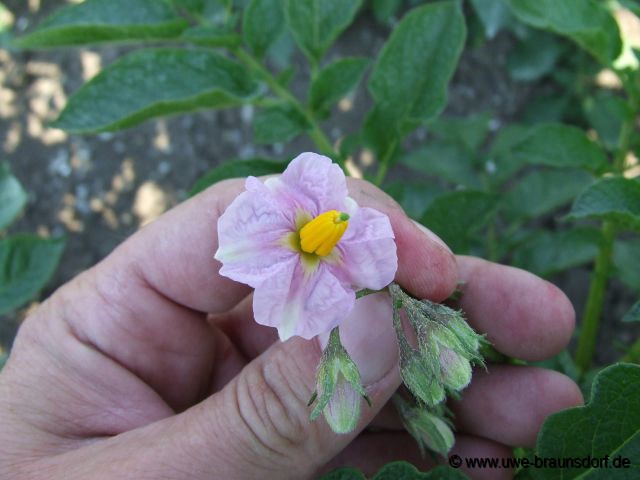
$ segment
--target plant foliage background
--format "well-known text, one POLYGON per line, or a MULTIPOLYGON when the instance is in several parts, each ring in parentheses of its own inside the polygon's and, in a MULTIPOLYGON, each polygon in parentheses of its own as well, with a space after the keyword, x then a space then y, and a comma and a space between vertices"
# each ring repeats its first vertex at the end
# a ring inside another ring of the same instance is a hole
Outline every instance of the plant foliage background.
MULTIPOLYGON (((637 416, 638 378, 640 302, 640 183, 638 116, 640 105, 640 2, 633 0, 470 0, 466 1, 370 0, 91 0, 70 3, 29 1, 0 3, 0 64, 3 84, 0 90, 4 161, 0 170, 0 310, 0 339, 6 349, 28 302, 104 256, 126 235, 177 202, 223 178, 278 172, 299 151, 310 149, 329 155, 351 173, 380 185, 414 217, 439 234, 458 253, 468 253, 524 268, 557 282, 571 296, 580 319, 578 336, 569 351, 544 364, 574 377, 588 394, 593 383, 593 402, 583 409, 559 414, 544 424, 537 450, 550 456, 590 437, 601 453, 628 452, 639 465, 640 420, 637 416), (571 417, 606 417, 613 425, 582 431, 571 430, 571 417), (600 368, 620 360, 627 362, 600 372, 600 368), (618 405, 613 412, 601 413, 611 403, 618 405), (60 259, 62 267, 48 284, 60 259), (615 418, 627 418, 623 429, 615 418)), ((535 478, 555 478, 559 471, 534 471, 535 478)), ((571 477, 588 472, 564 472, 571 477)))

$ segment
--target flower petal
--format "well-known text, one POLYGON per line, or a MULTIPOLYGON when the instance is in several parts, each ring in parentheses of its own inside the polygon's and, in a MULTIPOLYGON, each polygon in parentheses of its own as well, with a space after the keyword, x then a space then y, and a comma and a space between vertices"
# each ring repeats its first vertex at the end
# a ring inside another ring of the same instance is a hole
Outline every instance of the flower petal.
POLYGON ((297 194, 304 208, 314 217, 328 210, 341 210, 348 194, 345 176, 341 168, 327 157, 309 152, 301 154, 292 161, 280 177, 279 181, 297 194))
POLYGON ((363 207, 357 210, 349 221, 349 225, 344 235, 336 247, 340 253, 340 260, 329 265, 333 273, 343 282, 357 288, 382 289, 393 281, 398 265, 396 246, 394 239, 394 234, 388 217, 374 209, 363 207))
POLYGON ((246 182, 246 190, 235 199, 218 220, 218 235, 219 247, 215 255, 216 259, 223 263, 220 274, 237 281, 245 283, 253 287, 283 268, 283 261, 297 257, 297 253, 283 246, 282 239, 289 233, 295 230, 295 226, 292 222, 293 214, 286 215, 292 211, 292 207, 278 201, 268 188, 254 177, 249 177, 246 182))
POLYGON ((281 341, 295 335, 310 339, 319 334, 329 331, 347 317, 355 303, 355 294, 351 289, 346 289, 324 264, 320 263, 313 274, 306 274, 298 258, 286 260, 286 266, 275 275, 256 287, 253 300, 254 314, 256 322, 263 325, 277 327, 281 341))

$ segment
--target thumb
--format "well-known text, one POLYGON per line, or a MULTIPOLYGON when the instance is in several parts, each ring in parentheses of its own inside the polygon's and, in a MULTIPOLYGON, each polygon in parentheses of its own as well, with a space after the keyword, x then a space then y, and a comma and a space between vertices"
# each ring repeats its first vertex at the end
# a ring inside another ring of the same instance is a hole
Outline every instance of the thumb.
MULTIPOLYGON (((322 416, 313 422, 309 421, 310 408, 306 405, 315 387, 315 376, 322 352, 319 340, 306 341, 295 337, 284 343, 278 342, 245 367, 240 374, 221 391, 182 415, 185 428, 172 430, 179 437, 189 436, 191 445, 195 441, 202 450, 196 457, 209 465, 219 478, 305 478, 311 476, 350 443, 354 438, 374 417, 401 383, 397 367, 398 350, 392 323, 391 301, 387 294, 376 294, 359 299, 352 313, 341 326, 342 343, 359 367, 363 384, 374 405, 370 408, 364 403, 358 427, 352 433, 341 435, 333 433, 322 416)), ((189 455, 188 460, 193 461, 194 455, 189 455)))

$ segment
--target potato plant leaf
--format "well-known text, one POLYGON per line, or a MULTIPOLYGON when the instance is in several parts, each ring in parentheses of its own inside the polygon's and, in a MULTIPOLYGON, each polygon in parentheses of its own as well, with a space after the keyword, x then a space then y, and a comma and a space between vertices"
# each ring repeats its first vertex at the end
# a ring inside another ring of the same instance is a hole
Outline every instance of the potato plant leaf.
POLYGON ((511 147, 511 155, 515 157, 517 161, 532 165, 545 165, 555 167, 568 167, 583 168, 595 172, 601 172, 607 168, 607 158, 605 153, 595 142, 591 141, 583 131, 575 127, 559 124, 552 123, 540 125, 532 129, 528 135, 511 147))
POLYGON ((625 322, 640 322, 640 300, 634 304, 631 308, 623 317, 622 321, 625 322))
POLYGON ((528 239, 516 249, 512 259, 512 264, 541 276, 548 277, 564 270, 584 264, 593 260, 597 255, 600 238, 600 230, 589 228, 579 228, 560 232, 539 232, 528 239))
POLYGON ((107 42, 133 42, 158 40, 178 37, 182 31, 188 27, 188 22, 178 14, 167 0, 88 0, 82 3, 61 8, 48 17, 32 32, 18 39, 15 43, 19 48, 45 48, 93 44, 107 42))
POLYGON ((0 314, 4 314, 21 306, 37 294, 49 280, 58 264, 64 248, 65 242, 63 238, 43 238, 35 235, 25 234, 18 234, 0 240, 0 314))
POLYGON ((575 201, 568 217, 572 219, 593 218, 612 221, 623 227, 640 232, 640 181, 619 177, 602 179, 585 190, 575 201))
POLYGON ((537 28, 545 29, 569 38, 591 54, 604 65, 610 65, 618 56, 622 47, 619 30, 615 20, 607 8, 606 3, 596 0, 505 0, 515 15, 520 21, 537 28))
POLYGON ((257 114, 253 122, 254 136, 256 142, 266 144, 290 141, 311 127, 308 121, 298 110, 285 106, 275 106, 264 109, 257 114))
POLYGON ((368 87, 375 101, 374 109, 369 113, 365 123, 365 138, 380 156, 384 156, 389 146, 421 123, 431 121, 441 113, 447 101, 447 87, 455 69, 466 38, 466 26, 459 2, 447 1, 428 4, 414 8, 396 25, 379 56, 369 79, 368 87))
POLYGON ((322 115, 328 113, 332 105, 355 89, 369 64, 369 60, 365 58, 347 57, 338 60, 325 67, 312 82, 309 93, 309 106, 314 112, 318 112, 322 115))
POLYGON ((423 215, 420 222, 441 237, 451 248, 456 253, 468 253, 472 234, 492 221, 498 206, 498 197, 481 191, 462 190, 445 194, 439 197, 432 202, 423 215))
POLYGON ((640 366, 631 364, 616 364, 601 370, 593 381, 590 400, 585 406, 571 408, 554 414, 547 418, 538 435, 536 453, 539 457, 562 459, 572 458, 581 459, 588 456, 598 459, 609 455, 609 462, 613 462, 616 457, 629 459, 629 466, 625 468, 597 468, 581 464, 555 468, 533 468, 534 478, 538 480, 572 479, 577 478, 588 480, 605 478, 614 480, 636 478, 640 472, 640 366))
POLYGON ((311 59, 317 62, 340 34, 350 25, 362 3, 362 0, 284 0, 284 10, 288 26, 301 50, 311 59))
POLYGON ((251 0, 244 11, 243 22, 243 31, 244 41, 256 55, 257 57, 262 58, 266 52, 281 34, 284 28, 284 14, 281 0, 251 0))
POLYGON ((51 126, 75 133, 91 133, 118 130, 132 126, 150 118, 188 112, 206 108, 220 108, 238 105, 249 100, 256 94, 257 84, 246 69, 237 62, 210 51, 197 49, 191 50, 161 48, 138 50, 122 58, 108 67, 81 88, 72 96, 59 117, 51 126))
POLYGON ((0 162, 0 229, 6 228, 16 217, 22 211, 27 200, 27 194, 16 177, 12 175, 7 164, 0 162))

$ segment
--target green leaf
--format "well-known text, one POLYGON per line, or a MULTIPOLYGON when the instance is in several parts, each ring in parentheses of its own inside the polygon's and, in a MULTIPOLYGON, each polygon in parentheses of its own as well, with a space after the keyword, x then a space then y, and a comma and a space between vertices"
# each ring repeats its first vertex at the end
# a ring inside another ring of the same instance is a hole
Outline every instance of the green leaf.
POLYGON ((617 96, 609 93, 599 92, 595 96, 586 98, 583 103, 583 109, 586 117, 590 125, 597 131, 599 139, 606 148, 612 151, 616 149, 619 141, 623 123, 628 120, 633 116, 633 110, 628 102, 617 96))
POLYGON ((455 185, 464 185, 470 187, 480 187, 479 177, 473 168, 473 159, 468 152, 455 145, 448 144, 437 142, 432 142, 424 147, 414 150, 400 157, 400 162, 408 167, 421 173, 443 179, 455 185))
POLYGON ((618 57, 622 46, 616 21, 607 9, 605 2, 594 0, 505 0, 517 18, 521 21, 534 27, 544 29, 568 37, 591 54, 604 65, 609 65, 618 57))
POLYGON ((567 96, 562 91, 557 93, 543 94, 533 97, 524 108, 522 112, 521 120, 525 123, 533 125, 543 123, 561 122, 570 114, 569 110, 574 102, 571 98, 567 96))
POLYGON ((259 112, 256 116, 253 123, 255 142, 269 144, 289 141, 310 128, 310 125, 305 117, 298 111, 286 106, 273 106, 265 109, 259 112))
POLYGON ((554 370, 567 376, 576 382, 577 382, 580 376, 579 371, 571 354, 568 350, 562 350, 559 354, 541 361, 527 362, 528 365, 554 370))
POLYGON ((615 269, 615 274, 623 283, 636 292, 640 292, 640 270, 637 265, 640 265, 640 239, 617 240, 614 244, 613 262, 615 269))
POLYGON ((623 316, 622 321, 625 322, 640 322, 640 300, 635 303, 627 313, 623 316))
POLYGON ((288 163, 278 162, 272 160, 257 158, 244 160, 236 159, 225 162, 211 169, 198 179, 189 192, 190 197, 195 195, 205 190, 212 185, 223 180, 234 178, 244 178, 250 176, 257 176, 281 173, 286 167, 288 163))
POLYGON ((0 229, 5 229, 15 219, 25 206, 27 199, 27 194, 18 180, 11 173, 8 165, 4 163, 0 163, 0 229))
POLYGON ((486 38, 491 39, 495 37, 499 31, 505 27, 510 25, 514 20, 509 8, 504 2, 493 0, 471 0, 471 3, 484 28, 486 38))
POLYGON ((8 358, 8 353, 0 353, 0 371, 1 371, 5 364, 8 358))
POLYGON ((70 132, 89 133, 118 130, 132 126, 150 118, 166 115, 189 112, 205 108, 220 108, 242 104, 256 94, 257 85, 247 70, 237 62, 207 50, 155 49, 145 49, 133 52, 106 68, 71 97, 67 105, 53 126, 70 132))
POLYGON ((352 467, 343 467, 334 470, 320 477, 320 480, 366 480, 364 474, 357 469, 352 467))
POLYGON ((402 4, 402 0, 372 0, 371 5, 374 15, 377 20, 382 23, 391 23, 391 21, 397 14, 399 9, 402 4))
POLYGON ((541 276, 548 277, 565 270, 574 267, 590 262, 596 257, 599 248, 600 234, 599 230, 588 228, 579 228, 566 231, 556 232, 541 232, 533 236, 521 245, 515 252, 512 260, 512 264, 541 276))
POLYGON ((530 133, 530 128, 517 124, 513 124, 500 129, 494 139, 489 152, 489 159, 487 171, 491 176, 492 183, 499 185, 508 179, 524 166, 524 162, 522 158, 517 158, 514 154, 515 149, 530 133))
POLYGON ((420 472, 416 467, 409 463, 404 461, 397 461, 385 465, 373 478, 373 480, 466 480, 468 477, 458 470, 445 466, 439 466, 427 472, 420 472))
POLYGON ((282 6, 282 0, 251 0, 244 13, 243 22, 243 34, 245 42, 258 58, 262 58, 266 52, 280 35, 284 28, 284 14, 282 6))
POLYGON ((433 120, 442 112, 447 100, 447 86, 453 74, 465 41, 466 33, 464 18, 460 8, 460 3, 448 1, 428 4, 413 9, 397 24, 381 52, 369 80, 368 87, 375 101, 375 107, 368 115, 365 126, 365 138, 379 156, 384 156, 392 144, 408 133, 419 124, 433 120))
POLYGON ((46 284, 54 272, 59 261, 64 248, 65 242, 63 238, 42 238, 34 235, 24 234, 18 234, 0 240, 0 314, 4 314, 21 306, 35 296, 46 284))
POLYGON ((630 468, 610 468, 594 468, 590 466, 584 466, 578 461, 569 466, 558 465, 554 468, 535 468, 533 472, 536 479, 543 480, 580 478, 586 480, 606 478, 611 480, 635 478, 640 468, 640 366, 629 364, 616 364, 602 370, 595 378, 591 392, 591 399, 586 406, 571 408, 554 414, 547 418, 538 435, 536 454, 540 457, 562 459, 574 458, 581 459, 586 457, 601 458, 608 454, 610 463, 618 456, 629 459, 630 468))
POLYGON ((570 202, 588 186, 593 182, 593 177, 584 171, 571 169, 567 170, 541 170, 532 172, 519 180, 503 197, 503 210, 512 218, 532 218, 540 216, 570 202))
POLYGON ((369 64, 369 60, 365 58, 348 57, 337 60, 323 69, 312 82, 309 94, 309 105, 313 112, 317 112, 321 115, 328 113, 332 105, 355 89, 369 64))
POLYGON ((184 31, 181 37, 184 40, 197 45, 213 47, 235 47, 239 45, 241 40, 239 35, 225 28, 214 26, 195 26, 184 31))
POLYGON ((82 3, 59 9, 41 23, 36 30, 18 39, 16 45, 22 48, 44 48, 114 42, 150 41, 178 37, 183 30, 188 27, 188 22, 176 14, 170 3, 164 0, 88 0, 82 3))
POLYGON ((583 131, 575 127, 559 124, 543 124, 531 130, 529 135, 512 147, 511 154, 524 163, 532 165, 546 165, 554 167, 568 167, 583 168, 597 173, 607 168, 607 157, 600 147, 594 142, 589 139, 583 131))
MULTIPOLYGON (((420 472, 416 467, 409 463, 404 461, 396 461, 387 464, 380 469, 376 475, 372 477, 372 480, 465 480, 469 478, 458 470, 442 465, 432 469, 427 472, 420 472)), ((365 476, 358 470, 352 467, 341 467, 319 478, 322 480, 364 480, 365 476)))
POLYGON ((430 126, 430 132, 437 138, 447 142, 461 145, 471 152, 475 152, 481 147, 485 140, 489 131, 492 115, 486 112, 485 113, 473 114, 465 118, 441 118, 430 126))
POLYGON ((576 199, 569 215, 571 219, 594 218, 605 220, 610 220, 622 226, 633 230, 640 231, 640 182, 635 180, 623 178, 605 178, 592 185, 576 199))
POLYGON ((284 0, 284 7, 287 23, 299 47, 314 62, 318 62, 328 48, 335 40, 351 23, 361 5, 362 0, 284 0))
POLYGON ((490 223, 495 215, 498 204, 498 200, 496 196, 481 191, 461 190, 443 195, 434 200, 419 221, 438 235, 457 253, 464 253, 468 251, 472 234, 490 223))
POLYGON ((400 181, 389 184, 385 187, 385 191, 395 199, 402 207, 409 217, 416 219, 420 219, 428 207, 432 202, 436 198, 445 193, 444 188, 436 184, 417 183, 404 181, 400 181))
POLYGON ((550 73, 554 68, 563 50, 563 46, 559 43, 557 38, 545 32, 530 30, 527 36, 519 41, 511 51, 507 60, 507 68, 511 77, 515 80, 520 81, 532 81, 537 80, 550 73))
POLYGON ((620 4, 624 7, 632 11, 635 15, 640 16, 640 2, 637 0, 620 0, 620 4))

